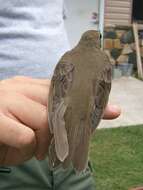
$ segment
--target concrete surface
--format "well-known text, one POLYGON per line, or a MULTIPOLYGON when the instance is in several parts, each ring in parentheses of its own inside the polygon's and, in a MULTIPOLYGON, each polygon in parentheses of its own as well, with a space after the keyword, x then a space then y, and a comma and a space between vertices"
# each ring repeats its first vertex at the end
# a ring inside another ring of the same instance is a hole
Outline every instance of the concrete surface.
POLYGON ((103 122, 103 119, 98 127, 99 128, 106 128, 113 127, 126 126, 130 125, 143 124, 143 81, 141 81, 131 77, 121 77, 123 78, 115 79, 113 81, 112 88, 109 100, 110 103, 116 104, 120 106, 122 110, 122 112, 121 116, 117 119, 110 121, 104 120, 103 122))

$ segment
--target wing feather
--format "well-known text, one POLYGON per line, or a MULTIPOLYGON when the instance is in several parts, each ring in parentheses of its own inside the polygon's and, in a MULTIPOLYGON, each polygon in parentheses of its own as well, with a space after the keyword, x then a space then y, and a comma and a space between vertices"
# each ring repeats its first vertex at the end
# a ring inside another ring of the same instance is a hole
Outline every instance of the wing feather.
POLYGON ((67 136, 67 132, 65 126, 64 115, 66 110, 66 106, 64 105, 64 101, 60 101, 62 102, 58 105, 57 104, 57 108, 52 119, 53 126, 53 130, 55 143, 55 150, 58 158, 62 163, 68 155, 69 153, 69 146, 67 136))
POLYGON ((92 130, 93 132, 98 125, 104 113, 104 111, 108 101, 109 95, 111 88, 111 66, 107 66, 104 70, 100 76, 100 78, 96 81, 93 82, 93 98, 94 100, 92 108, 93 107, 91 114, 91 120, 92 130), (95 84, 96 82, 96 86, 95 84))
POLYGON ((63 162, 69 153, 69 147, 68 143, 67 132, 65 126, 64 115, 66 111, 67 107, 66 106, 64 97, 65 97, 67 93, 69 88, 71 87, 73 78, 73 73, 74 67, 71 61, 71 57, 67 52, 61 59, 57 65, 55 69, 51 84, 49 95, 48 106, 48 111, 49 125, 51 133, 53 133, 54 141, 51 142, 55 143, 55 151, 57 156, 59 160, 63 162))

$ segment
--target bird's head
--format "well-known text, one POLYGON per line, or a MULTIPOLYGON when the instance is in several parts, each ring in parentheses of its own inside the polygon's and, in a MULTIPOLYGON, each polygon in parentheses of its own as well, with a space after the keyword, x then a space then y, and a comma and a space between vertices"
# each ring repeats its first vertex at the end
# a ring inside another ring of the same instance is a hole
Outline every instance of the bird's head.
POLYGON ((99 48, 100 47, 101 35, 99 31, 93 30, 89 30, 85 32, 82 36, 80 40, 80 43, 83 44, 84 44, 88 46, 95 46, 99 48))

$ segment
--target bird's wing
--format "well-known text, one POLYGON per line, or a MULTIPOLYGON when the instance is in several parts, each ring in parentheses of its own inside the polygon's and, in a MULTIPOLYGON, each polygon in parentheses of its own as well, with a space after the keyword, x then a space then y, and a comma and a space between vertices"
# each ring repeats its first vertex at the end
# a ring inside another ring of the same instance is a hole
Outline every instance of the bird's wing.
POLYGON ((82 119, 81 121, 80 119, 80 125, 75 127, 78 127, 78 130, 76 136, 77 139, 72 144, 74 143, 73 151, 74 150, 72 157, 72 162, 75 169, 80 172, 81 171, 85 170, 87 166, 88 156, 89 145, 90 135, 90 131, 88 125, 86 127, 85 122, 86 124, 86 119, 82 119))
MULTIPOLYGON (((76 140, 74 140, 74 136, 69 140, 73 141, 69 144, 72 144, 72 148, 70 150, 72 149, 73 153, 71 155, 72 162, 74 167, 77 171, 82 171, 86 168, 88 159, 88 155, 89 145, 90 138, 93 132, 98 125, 100 120, 102 117, 105 107, 107 103, 109 94, 111 87, 111 66, 106 60, 107 66, 106 66, 101 74, 94 82, 93 80, 93 97, 91 98, 91 102, 89 102, 91 107, 91 113, 89 113, 89 116, 92 118, 89 118, 91 125, 89 124, 85 125, 86 121, 86 118, 82 118, 80 121, 80 125, 79 123, 77 127, 75 123, 76 135, 76 140)), ((75 131, 73 134, 75 135, 75 131)))
POLYGON ((49 96, 48 109, 49 116, 48 114, 49 119, 49 123, 51 132, 54 134, 55 148, 57 156, 60 161, 64 161, 67 156, 69 152, 69 148, 67 136, 67 132, 65 126, 64 115, 66 111, 67 107, 64 101, 64 97, 65 97, 69 88, 71 87, 73 78, 73 73, 74 67, 71 61, 71 58, 70 53, 66 53, 61 59, 57 65, 55 69, 53 77, 51 83, 50 93, 49 96))
MULTIPOLYGON (((92 133, 98 125, 104 113, 104 111, 108 101, 109 95, 111 88, 112 68, 111 64, 107 64, 107 66, 106 66, 101 74, 97 80, 93 82, 93 99, 94 99, 92 107, 91 118, 91 127, 92 133)), ((107 63, 107 61, 105 62, 107 63)))

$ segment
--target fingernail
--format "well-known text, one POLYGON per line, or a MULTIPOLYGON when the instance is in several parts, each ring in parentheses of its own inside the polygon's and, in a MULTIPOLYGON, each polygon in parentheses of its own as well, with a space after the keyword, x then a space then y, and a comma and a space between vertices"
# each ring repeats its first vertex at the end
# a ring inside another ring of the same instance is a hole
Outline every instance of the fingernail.
POLYGON ((113 112, 117 112, 121 113, 121 108, 119 106, 115 105, 110 105, 109 109, 113 112))

